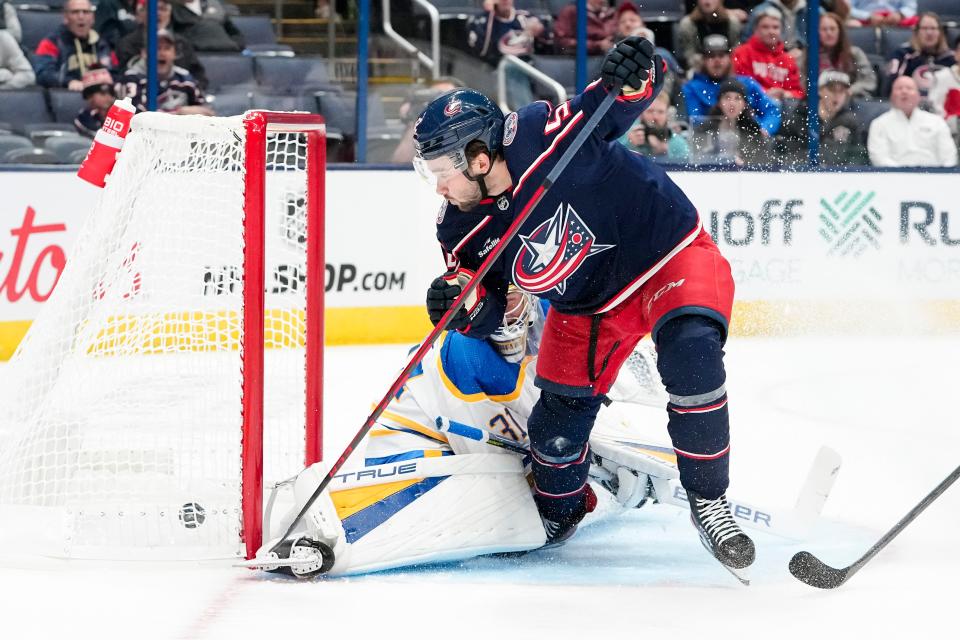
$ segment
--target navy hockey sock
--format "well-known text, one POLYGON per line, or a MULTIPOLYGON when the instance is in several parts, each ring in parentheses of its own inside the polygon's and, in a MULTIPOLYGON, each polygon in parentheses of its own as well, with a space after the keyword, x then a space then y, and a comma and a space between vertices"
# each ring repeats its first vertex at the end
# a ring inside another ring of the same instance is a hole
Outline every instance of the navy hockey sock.
POLYGON ((729 423, 723 361, 723 331, 716 322, 704 316, 683 315, 669 321, 657 332, 658 369, 670 398, 667 408, 669 433, 676 452, 682 485, 709 499, 718 498, 726 491, 729 479, 729 423))
POLYGON ((584 492, 589 470, 589 436, 602 401, 602 396, 574 398, 542 390, 540 399, 534 407, 528 422, 528 429, 532 453, 532 465, 535 492, 534 499, 542 516, 556 522, 576 522, 584 516, 584 492))

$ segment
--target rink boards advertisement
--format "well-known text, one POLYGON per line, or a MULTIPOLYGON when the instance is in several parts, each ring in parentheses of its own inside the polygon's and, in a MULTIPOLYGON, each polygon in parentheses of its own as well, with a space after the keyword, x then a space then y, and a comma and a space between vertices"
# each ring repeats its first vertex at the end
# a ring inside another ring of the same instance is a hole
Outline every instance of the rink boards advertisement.
MULTIPOLYGON (((671 175, 698 208, 704 225, 730 262, 738 290, 733 329, 740 334, 785 333, 812 330, 942 330, 960 327, 960 211, 956 199, 958 175, 930 173, 820 173, 675 172, 671 175)), ((430 329, 423 307, 424 290, 445 267, 433 228, 440 201, 412 171, 334 169, 327 172, 325 284, 327 342, 336 344, 417 341, 430 329)), ((30 172, 0 171, 0 319, 0 357, 7 357, 51 294, 67 262, 82 222, 94 210, 101 191, 78 180, 72 172, 30 172)), ((271 265, 267 246, 267 301, 285 294, 283 270, 297 266, 271 265)), ((267 205, 267 238, 279 238, 291 224, 283 207, 267 205)))

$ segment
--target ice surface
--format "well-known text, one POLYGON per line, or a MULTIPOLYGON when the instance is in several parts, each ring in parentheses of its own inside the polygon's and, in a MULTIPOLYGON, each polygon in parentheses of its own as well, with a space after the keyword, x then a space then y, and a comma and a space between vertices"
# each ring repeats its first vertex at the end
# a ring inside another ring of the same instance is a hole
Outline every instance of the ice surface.
MULTIPOLYGON (((820 444, 828 444, 842 453, 844 465, 820 523, 808 540, 796 544, 756 533, 758 552, 751 587, 744 588, 705 554, 682 511, 661 505, 611 515, 585 528, 565 547, 512 560, 491 558, 335 580, 296 582, 213 563, 146 563, 69 561, 32 557, 28 548, 0 551, 0 638, 368 638, 664 638, 694 639, 739 638, 956 638, 957 576, 959 572, 960 487, 953 487, 859 574, 837 591, 819 592, 796 581, 787 573, 787 559, 797 550, 806 548, 834 567, 851 563, 960 462, 960 430, 953 402, 960 396, 958 338, 733 339, 726 348, 733 434, 731 493, 751 502, 790 507, 820 444)), ((405 346, 333 348, 327 354, 326 458, 335 459, 405 362, 405 346)), ((645 425, 665 436, 665 425, 645 425)))

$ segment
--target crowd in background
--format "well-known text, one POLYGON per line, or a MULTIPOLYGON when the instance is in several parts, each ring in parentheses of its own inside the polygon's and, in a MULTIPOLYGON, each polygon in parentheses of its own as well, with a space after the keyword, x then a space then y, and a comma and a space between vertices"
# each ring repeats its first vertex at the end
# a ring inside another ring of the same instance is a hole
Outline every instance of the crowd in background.
MULTIPOLYGON (((657 46, 667 63, 670 76, 661 99, 635 123, 622 142, 632 149, 670 163, 801 164, 807 161, 807 106, 806 99, 807 33, 805 0, 696 0, 688 3, 689 12, 677 24, 668 47, 657 46)), ((953 166, 957 164, 957 118, 960 113, 960 37, 948 44, 946 30, 936 13, 917 14, 917 0, 822 0, 819 21, 818 121, 821 137, 821 163, 829 165, 922 166, 953 166), (873 62, 861 48, 851 43, 850 29, 909 28, 910 39, 884 59, 873 62)), ((480 58, 494 66, 507 53, 529 60, 536 53, 573 55, 576 50, 576 5, 563 7, 552 25, 545 25, 532 14, 514 7, 514 0, 485 0, 484 12, 469 21, 468 45, 480 58)), ((602 55, 616 40, 627 35, 654 37, 632 0, 623 0, 615 7, 610 0, 587 0, 587 54, 602 55)), ((529 78, 508 66, 508 98, 512 109, 534 99, 529 78)))
MULTIPOLYGON (((660 43, 632 0, 587 0, 587 54, 600 57, 618 40, 630 34, 653 39, 669 70, 662 95, 635 123, 620 141, 634 150, 670 163, 803 164, 807 159, 806 0, 688 0, 686 14, 660 43)), ((831 165, 956 166, 960 111, 960 36, 948 43, 946 30, 936 14, 917 12, 917 0, 822 0, 819 21, 819 105, 816 119, 820 128, 821 163, 831 165), (906 28, 910 39, 883 60, 873 60, 850 40, 851 29, 906 28)), ((39 86, 81 92, 87 104, 74 121, 78 131, 92 137, 114 99, 128 96, 138 110, 146 109, 145 0, 100 0, 95 10, 90 0, 65 0, 62 24, 31 51, 23 51, 17 12, 8 0, 0 0, 0 90, 39 86)), ((231 21, 220 0, 158 0, 158 110, 173 113, 214 114, 205 96, 206 78, 196 52, 240 52, 245 48, 244 37, 231 21)), ((573 2, 547 18, 516 8, 513 0, 483 0, 482 8, 467 22, 462 46, 492 68, 508 53, 530 62, 536 54, 573 55, 576 50, 577 10, 573 2)), ((507 96, 512 109, 537 99, 537 87, 521 69, 507 67, 507 96)), ((441 78, 430 87, 418 88, 406 108, 461 83, 454 78, 441 78)), ((394 162, 408 161, 413 150, 407 134, 394 153, 394 162)), ((415 113, 399 114, 409 126, 415 113)), ((326 2, 316 10, 331 11, 326 2)))

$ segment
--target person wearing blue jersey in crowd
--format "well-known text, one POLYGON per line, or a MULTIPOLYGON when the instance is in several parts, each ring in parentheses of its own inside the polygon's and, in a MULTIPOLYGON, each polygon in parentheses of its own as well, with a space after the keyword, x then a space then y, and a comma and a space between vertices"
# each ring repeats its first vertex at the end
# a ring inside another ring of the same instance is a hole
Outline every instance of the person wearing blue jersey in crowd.
POLYGON ((427 306, 432 322, 439 322, 493 247, 506 240, 507 246, 474 294, 454 316, 450 328, 478 338, 494 333, 503 317, 508 283, 551 302, 541 341, 535 384, 542 390, 528 421, 536 502, 550 546, 567 540, 595 503, 587 484, 590 433, 599 409, 620 368, 641 338, 649 332, 658 348, 658 370, 669 395, 668 425, 695 526, 705 547, 731 572, 746 568, 754 561, 754 544, 733 519, 725 495, 729 477, 729 431, 723 355, 734 291, 730 267, 704 229, 695 207, 660 167, 616 142, 662 89, 664 64, 649 41, 633 35, 616 44, 606 55, 600 78, 568 102, 555 106, 538 101, 504 117, 496 103, 477 91, 459 88, 430 102, 416 124, 414 166, 445 200, 437 219, 437 236, 445 254, 447 271, 428 288, 427 306), (503 239, 504 232, 541 189, 542 181, 605 97, 615 89, 618 97, 561 175, 514 237, 503 239))
POLYGON ((754 79, 748 76, 733 74, 729 42, 724 35, 714 34, 704 38, 701 68, 682 88, 688 116, 692 124, 701 125, 705 123, 720 96, 720 87, 725 81, 736 80, 743 86, 747 103, 765 134, 772 137, 779 130, 781 123, 781 110, 779 105, 765 93, 760 84, 754 79))

